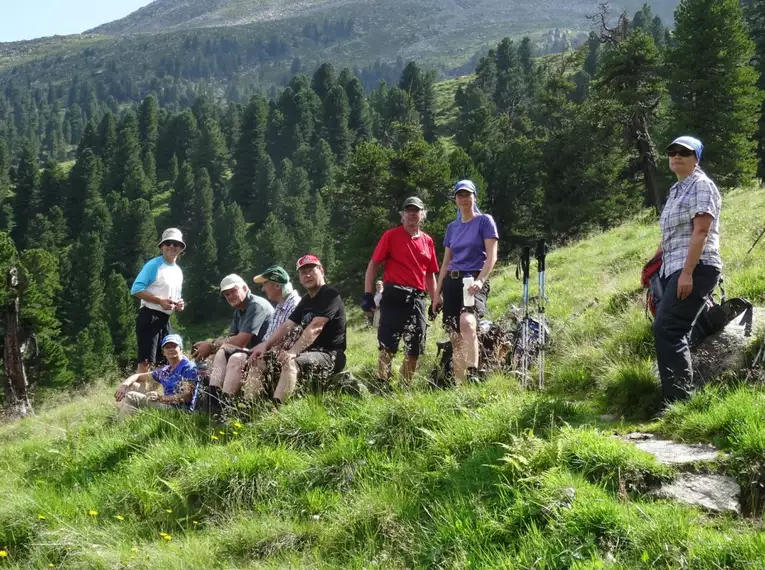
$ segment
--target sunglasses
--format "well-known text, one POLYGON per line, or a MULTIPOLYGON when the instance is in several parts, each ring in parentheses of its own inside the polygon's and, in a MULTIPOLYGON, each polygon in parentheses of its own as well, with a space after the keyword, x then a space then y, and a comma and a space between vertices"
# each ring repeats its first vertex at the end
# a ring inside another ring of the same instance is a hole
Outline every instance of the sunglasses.
POLYGON ((688 149, 674 149, 667 151, 667 156, 670 157, 680 156, 683 157, 688 157, 695 156, 695 151, 688 149))
POLYGON ((171 247, 182 248, 183 244, 179 242, 170 240, 168 241, 163 242, 163 245, 171 247))

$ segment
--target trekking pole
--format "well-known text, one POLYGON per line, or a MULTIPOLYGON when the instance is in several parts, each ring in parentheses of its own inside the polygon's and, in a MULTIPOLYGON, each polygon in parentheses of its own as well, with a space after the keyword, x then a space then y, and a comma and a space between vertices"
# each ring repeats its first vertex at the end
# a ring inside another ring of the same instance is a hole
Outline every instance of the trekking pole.
POLYGON ((540 239, 537 243, 535 255, 538 266, 538 285, 539 289, 537 302, 539 331, 538 336, 538 386, 541 391, 544 387, 545 365, 545 352, 546 334, 545 311, 546 307, 545 278, 545 267, 547 248, 544 239, 540 239))
POLYGON ((521 346, 520 365, 521 383, 524 388, 528 388, 529 380, 528 376, 529 362, 529 313, 528 309, 529 301, 529 284, 530 262, 530 246, 523 246, 520 261, 520 267, 522 275, 523 292, 522 295, 522 307, 523 315, 521 329, 521 346))

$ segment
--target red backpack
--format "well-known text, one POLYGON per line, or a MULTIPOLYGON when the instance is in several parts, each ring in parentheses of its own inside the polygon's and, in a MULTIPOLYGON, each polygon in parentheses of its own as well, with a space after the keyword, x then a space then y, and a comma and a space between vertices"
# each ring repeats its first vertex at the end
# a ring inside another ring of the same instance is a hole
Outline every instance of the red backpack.
POLYGON ((641 274, 641 286, 646 289, 646 312, 650 311, 651 315, 655 316, 658 304, 661 298, 663 291, 659 277, 659 273, 662 266, 662 251, 660 248, 655 255, 644 265, 641 274))

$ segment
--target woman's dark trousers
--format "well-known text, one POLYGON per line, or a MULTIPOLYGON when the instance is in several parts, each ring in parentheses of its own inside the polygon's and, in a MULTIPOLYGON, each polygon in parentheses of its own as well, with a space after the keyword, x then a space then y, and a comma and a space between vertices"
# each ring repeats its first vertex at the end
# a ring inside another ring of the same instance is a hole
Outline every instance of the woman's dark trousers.
POLYGON ((662 298, 658 307, 653 327, 657 359, 663 394, 665 404, 688 398, 695 390, 691 358, 688 340, 693 323, 707 296, 715 289, 721 272, 713 266, 698 264, 693 274, 693 288, 691 294, 683 300, 677 299, 677 285, 681 270, 661 279, 664 290, 662 298))

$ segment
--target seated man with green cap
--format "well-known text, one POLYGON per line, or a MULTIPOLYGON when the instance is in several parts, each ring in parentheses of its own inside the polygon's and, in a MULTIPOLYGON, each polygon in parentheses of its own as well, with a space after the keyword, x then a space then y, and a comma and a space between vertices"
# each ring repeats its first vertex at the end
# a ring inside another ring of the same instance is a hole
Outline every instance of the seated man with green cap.
POLYGON ((123 419, 128 415, 142 408, 178 409, 188 411, 194 411, 198 390, 198 375, 196 365, 183 355, 183 341, 179 334, 169 334, 162 339, 161 347, 168 364, 151 372, 133 374, 119 385, 115 393, 115 399, 119 406, 119 418, 123 419), (155 391, 144 392, 138 391, 142 384, 149 388, 158 383, 162 388, 162 393, 155 391))
POLYGON ((289 316, 300 301, 300 296, 291 284, 287 271, 279 265, 272 265, 252 279, 255 283, 262 284, 264 292, 267 298, 274 306, 274 311, 271 317, 269 325, 262 340, 267 340, 281 325, 289 316))

